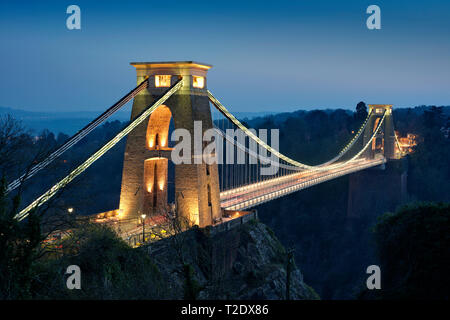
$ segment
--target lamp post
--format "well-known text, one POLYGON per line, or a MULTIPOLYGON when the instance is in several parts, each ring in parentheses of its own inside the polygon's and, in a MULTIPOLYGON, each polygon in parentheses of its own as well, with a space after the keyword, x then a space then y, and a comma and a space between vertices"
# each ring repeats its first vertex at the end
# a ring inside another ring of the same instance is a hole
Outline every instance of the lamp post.
POLYGON ((146 214, 142 214, 141 217, 143 220, 143 231, 142 235, 143 233, 143 238, 142 243, 145 243, 145 222, 146 214))

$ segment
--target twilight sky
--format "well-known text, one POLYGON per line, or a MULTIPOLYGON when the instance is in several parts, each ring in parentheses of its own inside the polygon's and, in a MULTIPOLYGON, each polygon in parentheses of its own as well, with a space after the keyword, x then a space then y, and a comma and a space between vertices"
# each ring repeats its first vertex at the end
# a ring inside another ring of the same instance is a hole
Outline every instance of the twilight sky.
POLYGON ((15 1, 1 0, 0 5, 0 106, 39 111, 102 111, 135 86, 135 69, 128 63, 132 61, 195 60, 213 65, 208 77, 208 87, 231 111, 292 111, 301 109, 345 107, 353 109, 359 100, 369 103, 389 103, 399 106, 414 106, 424 104, 450 105, 450 1, 439 0, 417 1, 358 1, 354 0, 266 1, 131 1, 15 1), (376 3, 381 9, 382 30, 368 30, 366 26, 366 7, 376 3), (81 9, 81 30, 67 30, 66 25, 66 7, 76 3, 81 9))

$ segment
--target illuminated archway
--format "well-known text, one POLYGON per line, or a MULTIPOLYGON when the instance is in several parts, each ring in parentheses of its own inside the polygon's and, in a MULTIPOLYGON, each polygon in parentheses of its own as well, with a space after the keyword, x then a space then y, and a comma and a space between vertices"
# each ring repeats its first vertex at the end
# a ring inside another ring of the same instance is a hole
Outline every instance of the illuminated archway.
POLYGON ((144 190, 143 212, 148 215, 153 215, 165 210, 167 206, 167 186, 168 164, 168 159, 161 157, 156 157, 145 160, 144 165, 144 182, 143 180, 144 190))
MULTIPOLYGON (((382 137, 378 137, 378 134, 372 141, 372 150, 376 150, 380 149, 383 150, 384 146, 384 138, 382 137)), ((373 130, 373 132, 374 134, 381 120, 381 118, 377 118, 374 123, 373 130)))
POLYGON ((161 105, 151 114, 149 119, 146 136, 146 145, 148 149, 153 150, 159 150, 168 148, 168 140, 170 122, 172 117, 172 113, 168 107, 164 105, 161 105))

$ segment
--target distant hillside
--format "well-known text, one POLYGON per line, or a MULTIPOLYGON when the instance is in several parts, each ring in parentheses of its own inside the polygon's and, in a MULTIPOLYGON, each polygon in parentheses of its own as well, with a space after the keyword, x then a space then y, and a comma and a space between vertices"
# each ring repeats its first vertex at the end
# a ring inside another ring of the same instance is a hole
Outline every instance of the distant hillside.
MULTIPOLYGON (((29 111, 5 107, 0 107, 0 115, 10 114, 15 118, 21 120, 24 126, 30 129, 37 134, 46 129, 56 134, 60 132, 70 135, 75 133, 91 121, 101 114, 101 111, 69 112, 49 112, 29 111)), ((303 110, 301 109, 296 111, 279 113, 275 112, 234 112, 233 114, 238 118, 248 122, 250 119, 252 126, 257 126, 269 116, 274 116, 273 120, 277 123, 281 123, 290 117, 307 112, 312 110, 303 110)), ((112 116, 109 120, 129 121, 130 111, 122 109, 112 116)), ((418 106, 413 108, 396 108, 397 111, 402 112, 410 110, 419 115, 430 106, 418 106)), ((450 117, 450 106, 444 106, 444 114, 450 117)), ((330 113, 338 109, 325 109, 324 112, 330 113)), ((347 113, 352 113, 354 110, 341 109, 347 113)))
MULTIPOLYGON (((4 107, 0 107, 0 115, 10 114, 15 118, 22 121, 23 125, 31 130, 35 133, 38 133, 45 129, 47 129, 52 132, 57 133, 61 132, 69 135, 73 134, 82 128, 102 113, 100 111, 78 112, 49 112, 29 111, 4 107)), ((129 112, 123 111, 119 111, 109 119, 111 120, 129 121, 129 112)))
MULTIPOLYGON (((75 112, 49 112, 29 111, 5 107, 0 107, 0 115, 10 114, 15 118, 22 121, 23 125, 37 134, 46 129, 56 134, 60 132, 70 135, 75 133, 91 121, 101 114, 101 111, 75 112)), ((245 118, 250 119, 257 117, 275 114, 275 112, 236 112, 234 115, 241 119, 245 118)), ((117 112, 107 120, 129 121, 130 114, 130 110, 122 110, 117 112)))

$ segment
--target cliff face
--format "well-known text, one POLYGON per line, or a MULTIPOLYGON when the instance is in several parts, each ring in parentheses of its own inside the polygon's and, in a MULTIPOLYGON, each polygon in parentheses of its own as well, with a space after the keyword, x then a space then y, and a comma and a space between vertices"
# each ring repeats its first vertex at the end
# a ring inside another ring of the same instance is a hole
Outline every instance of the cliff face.
MULTIPOLYGON (((285 299, 287 278, 286 272, 287 260, 287 252, 269 228, 255 219, 230 230, 213 235, 209 235, 203 231, 197 230, 191 230, 176 241, 170 238, 156 242, 149 247, 150 254, 160 271, 162 278, 169 279, 170 294, 168 298, 177 299, 187 298, 210 299, 285 299)), ((290 278, 290 299, 318 299, 317 293, 304 283, 301 271, 292 263, 290 278)))
POLYGON ((384 170, 374 168, 354 173, 349 176, 349 185, 347 215, 348 219, 354 219, 363 218, 369 214, 373 217, 366 217, 375 220, 376 216, 388 211, 394 211, 397 206, 407 201, 407 192, 406 188, 407 182, 407 158, 399 160, 392 160, 386 164, 384 170))

